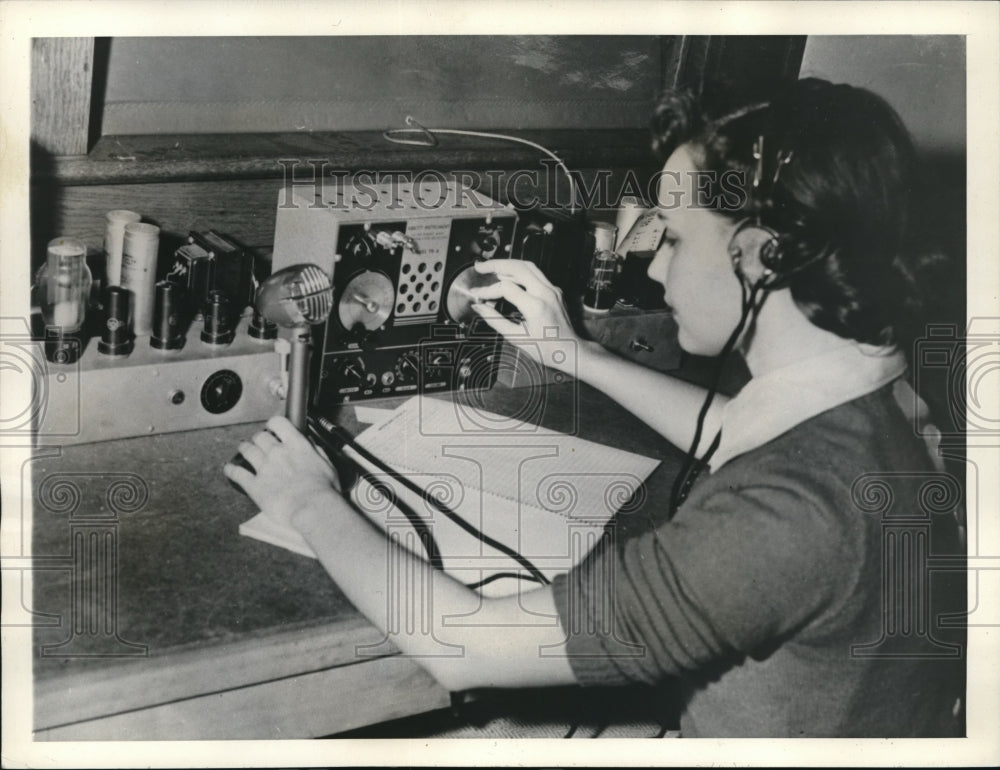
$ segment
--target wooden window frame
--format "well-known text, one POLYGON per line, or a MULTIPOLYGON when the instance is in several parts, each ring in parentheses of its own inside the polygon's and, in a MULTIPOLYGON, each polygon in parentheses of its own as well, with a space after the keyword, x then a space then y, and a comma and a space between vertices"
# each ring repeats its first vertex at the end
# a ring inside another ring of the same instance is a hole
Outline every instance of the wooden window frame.
MULTIPOLYGON (((103 38, 37 38, 32 41, 32 182, 79 185, 238 179, 280 178, 285 170, 278 158, 325 160, 330 168, 383 170, 432 168, 447 169, 512 168, 537 164, 537 152, 526 147, 480 139, 449 137, 433 150, 388 144, 379 131, 120 136, 101 136, 100 125, 110 40, 103 38)), ((764 92, 776 82, 797 77, 805 44, 804 36, 733 37, 729 36, 663 36, 661 85, 703 89, 712 83, 725 83, 727 88, 746 96, 764 92), (747 67, 747 45, 754 45, 754 60, 765 62, 759 67, 747 67)), ((646 167, 651 163, 645 129, 577 129, 518 131, 518 135, 549 147, 563 158, 570 167, 646 167)))

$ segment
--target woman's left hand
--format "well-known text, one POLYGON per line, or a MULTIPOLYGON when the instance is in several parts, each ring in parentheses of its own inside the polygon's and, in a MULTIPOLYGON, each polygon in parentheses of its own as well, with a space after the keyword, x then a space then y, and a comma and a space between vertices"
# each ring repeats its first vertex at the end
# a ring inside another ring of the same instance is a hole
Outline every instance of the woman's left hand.
POLYGON ((266 515, 286 524, 292 524, 292 516, 331 491, 340 492, 336 470, 327 457, 304 436, 285 417, 275 416, 268 421, 267 428, 239 445, 239 452, 253 469, 253 473, 232 463, 227 463, 223 469, 224 475, 244 490, 266 515))

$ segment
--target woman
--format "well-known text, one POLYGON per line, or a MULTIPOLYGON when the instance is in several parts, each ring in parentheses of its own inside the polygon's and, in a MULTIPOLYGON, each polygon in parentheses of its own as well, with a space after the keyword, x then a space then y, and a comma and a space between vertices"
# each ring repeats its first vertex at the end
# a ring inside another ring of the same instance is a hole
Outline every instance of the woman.
MULTIPOLYGON (((898 500, 916 500, 917 487, 935 466, 902 410, 906 321, 915 308, 915 286, 904 259, 911 150, 906 131, 884 101, 861 89, 805 79, 769 104, 751 106, 713 122, 700 115, 693 100, 677 95, 663 102, 654 122, 656 149, 667 157, 659 180, 657 212, 667 229, 648 274, 662 284, 685 351, 715 356, 739 347, 753 378, 733 400, 620 360, 593 343, 578 340, 577 372, 689 453, 690 461, 662 523, 613 550, 598 549, 567 575, 519 597, 486 600, 445 575, 433 582, 434 618, 476 611, 479 627, 441 629, 439 638, 466 648, 462 658, 417 657, 446 688, 673 682, 687 693, 681 732, 687 736, 890 736, 958 734, 963 674, 957 650, 918 634, 892 636, 892 646, 872 644, 883 637, 883 534, 881 518, 858 510, 856 481, 879 473, 893 479, 898 500), (525 612, 559 616, 558 627, 520 623, 525 612), (592 630, 605 612, 615 621, 605 635, 592 630), (618 654, 623 640, 643 654, 618 654)), ((229 464, 224 472, 271 515, 291 520, 353 603, 375 623, 383 622, 385 538, 338 494, 334 469, 282 418, 240 448, 257 475, 229 464)), ((550 365, 543 340, 556 328, 562 341, 574 334, 559 291, 530 263, 492 259, 476 266, 500 280, 479 290, 478 311, 494 328, 550 365), (501 297, 518 307, 524 322, 507 319, 491 303, 501 297)), ((958 542, 954 519, 938 515, 931 548, 938 553, 958 542)), ((420 639, 403 635, 395 640, 404 651, 420 655, 420 639)))

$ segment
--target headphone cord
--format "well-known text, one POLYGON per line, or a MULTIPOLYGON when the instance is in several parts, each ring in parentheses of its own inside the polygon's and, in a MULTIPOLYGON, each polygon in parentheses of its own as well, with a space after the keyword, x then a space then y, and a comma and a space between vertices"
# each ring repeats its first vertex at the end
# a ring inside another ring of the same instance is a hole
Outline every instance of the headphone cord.
POLYGON ((767 296, 767 284, 763 278, 750 287, 741 279, 741 316, 737 325, 729 336, 716 362, 711 384, 698 414, 694 436, 674 483, 671 493, 668 518, 672 518, 687 497, 697 477, 709 464, 721 441, 721 428, 704 454, 699 458, 697 454, 708 412, 718 390, 723 370, 740 337, 752 315, 755 317, 767 296))
MULTIPOLYGON (((343 445, 349 446, 364 459, 374 465, 391 478, 419 496, 428 504, 452 521, 462 529, 482 542, 516 561, 530 574, 522 575, 515 573, 501 573, 546 585, 551 582, 537 566, 516 550, 484 533, 453 511, 439 499, 387 464, 358 443, 346 430, 326 418, 308 415, 307 426, 311 434, 321 443, 328 454, 333 451, 340 457, 347 457, 339 450, 343 445)), ((435 566, 441 566, 441 556, 429 529, 420 517, 410 509, 410 514, 403 511, 413 526, 417 527, 410 515, 421 521, 418 532, 426 532, 429 538, 424 541, 428 549, 428 557, 435 566), (430 550, 431 545, 434 549, 434 556, 430 550)), ((480 587, 497 578, 492 576, 469 587, 480 587)), ((398 497, 393 494, 394 502, 398 502, 398 497)), ((356 462, 348 457, 355 466, 356 462)))

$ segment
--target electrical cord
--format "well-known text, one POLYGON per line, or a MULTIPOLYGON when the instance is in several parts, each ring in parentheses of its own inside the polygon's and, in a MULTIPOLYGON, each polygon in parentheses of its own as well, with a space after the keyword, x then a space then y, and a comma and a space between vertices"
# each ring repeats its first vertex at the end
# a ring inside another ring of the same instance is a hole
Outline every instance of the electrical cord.
POLYGON ((536 576, 522 573, 523 572, 499 572, 489 576, 479 581, 465 584, 467 588, 475 589, 479 589, 499 579, 515 579, 538 583, 542 582, 536 576))
POLYGON ((705 453, 699 458, 697 453, 709 409, 717 393, 724 367, 751 317, 756 315, 768 295, 765 290, 769 288, 766 279, 762 278, 751 287, 741 280, 741 315, 738 323, 727 340, 716 362, 711 384, 699 412, 694 436, 672 488, 668 515, 671 519, 687 497, 694 482, 698 476, 709 464, 721 441, 721 428, 705 453))
POLYGON ((516 550, 482 532, 453 511, 439 499, 387 464, 358 443, 346 430, 324 417, 307 415, 307 427, 311 435, 318 440, 327 452, 335 452, 337 456, 347 459, 340 448, 348 445, 364 459, 377 467, 391 478, 421 497, 426 502, 461 528, 484 543, 514 560, 531 575, 523 577, 544 585, 550 584, 549 580, 536 565, 516 550))
POLYGON ((378 492, 382 495, 405 516, 417 534, 424 547, 429 563, 436 568, 443 569, 443 558, 439 547, 430 527, 424 521, 409 505, 397 497, 394 491, 384 480, 377 478, 359 467, 359 477, 367 482, 378 492))
POLYGON ((544 146, 529 140, 514 136, 503 134, 462 129, 426 128, 408 114, 404 120, 409 128, 391 129, 383 132, 383 137, 389 142, 411 146, 434 147, 438 144, 435 134, 444 134, 493 139, 522 144, 537 150, 553 160, 564 174, 568 182, 571 193, 570 211, 574 214, 578 211, 578 193, 576 184, 567 166, 559 156, 544 146), (420 134, 426 139, 418 140, 401 138, 401 134, 420 134))

